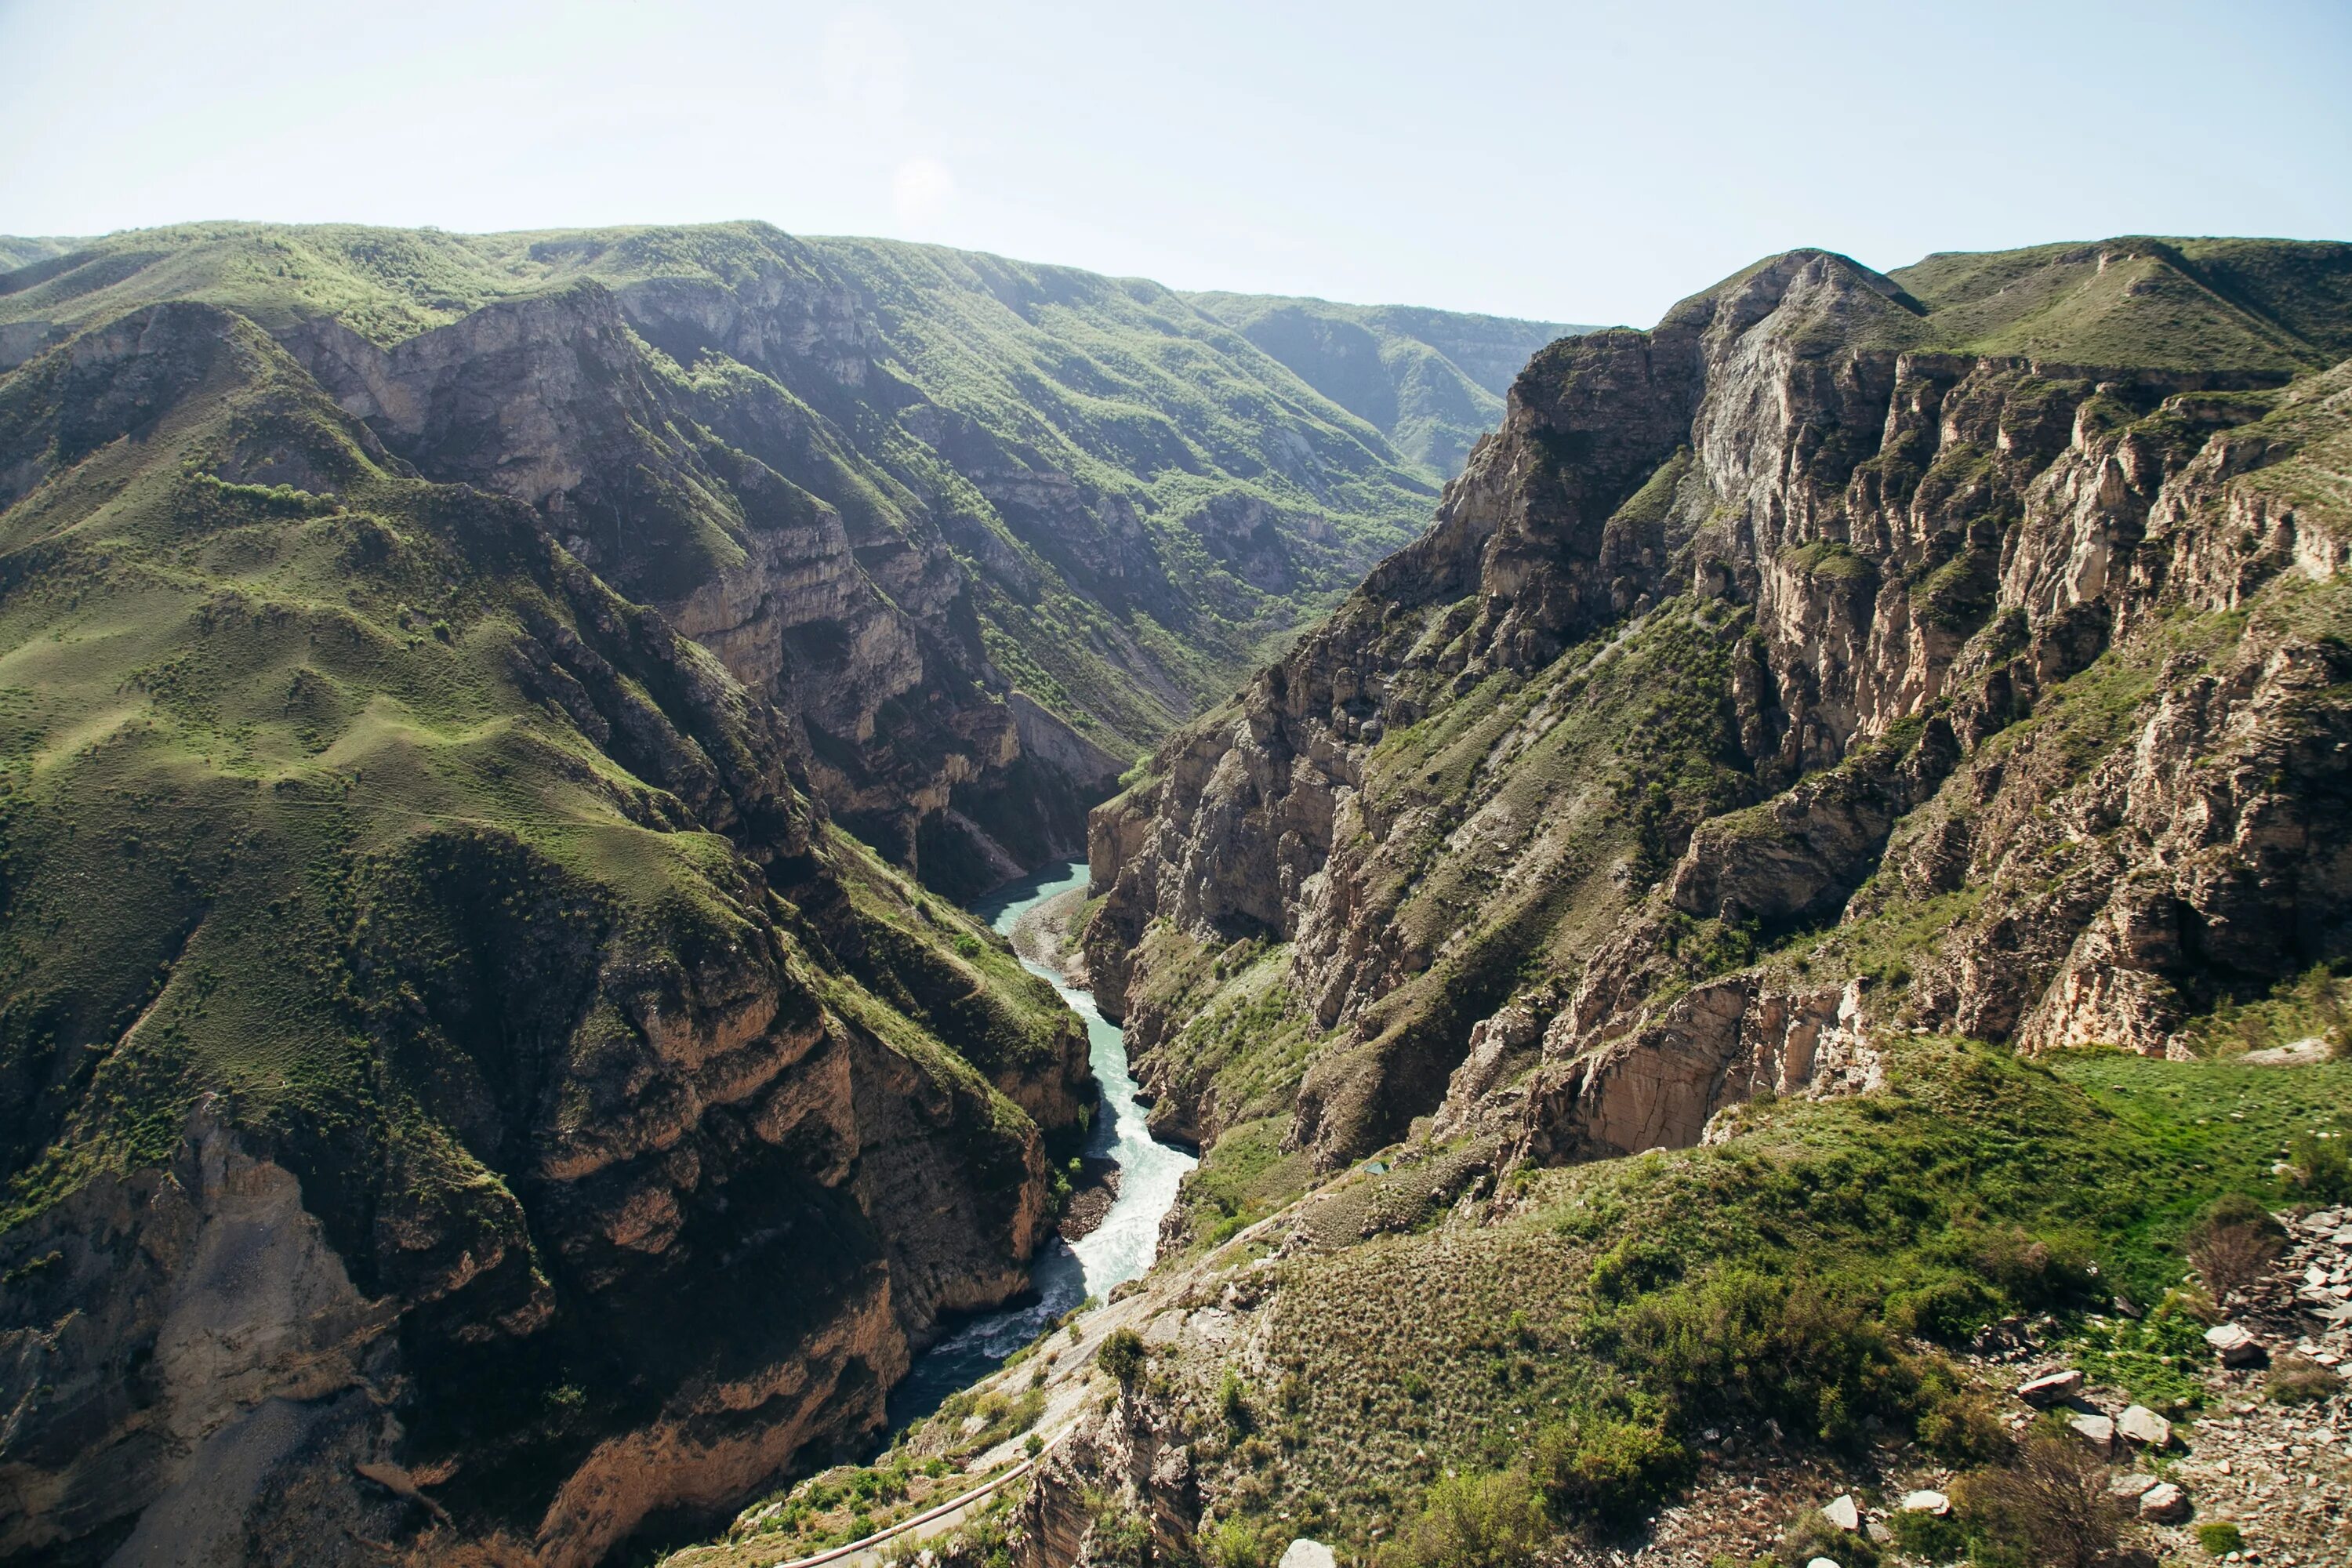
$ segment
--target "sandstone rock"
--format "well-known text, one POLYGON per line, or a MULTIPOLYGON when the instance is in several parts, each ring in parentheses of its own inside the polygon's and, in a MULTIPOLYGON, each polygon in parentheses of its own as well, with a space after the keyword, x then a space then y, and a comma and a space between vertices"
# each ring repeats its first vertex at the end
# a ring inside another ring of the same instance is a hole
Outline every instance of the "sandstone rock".
POLYGON ((2260 1363, 2265 1356, 2264 1345, 2252 1332, 2239 1323, 2218 1324, 2205 1331, 2205 1342, 2218 1352, 2223 1365, 2234 1367, 2260 1363))
POLYGON ((2114 1419, 2102 1415, 2080 1415, 2070 1419, 2068 1426, 2095 1451, 2103 1455, 2112 1454, 2116 1439, 2116 1427, 2114 1419))
POLYGON ((2107 1489, 2111 1495, 2122 1500, 2136 1500, 2159 1483, 2157 1477, 2140 1472, 2126 1472, 2111 1477, 2107 1489))
POLYGON ((2172 1429, 2169 1421, 2142 1405, 2133 1405, 2116 1418, 2116 1430, 2122 1436, 2137 1445, 2161 1449, 2171 1442, 2172 1429))
POLYGON ((2064 1402, 2079 1394, 2084 1385, 2084 1375, 2080 1371, 2070 1369, 2030 1379, 2016 1389, 2018 1397, 2029 1404, 2044 1407, 2064 1402))
POLYGON ((2189 1518, 2191 1507, 2186 1492, 2177 1483, 2160 1482, 2140 1493, 2137 1504, 2139 1517, 2150 1522, 2167 1524, 2179 1523, 2189 1518))
POLYGON ((1862 1525, 1857 1503, 1850 1494, 1843 1494, 1824 1506, 1822 1510, 1822 1516, 1836 1527, 1850 1531, 1858 1531, 1862 1525))
POLYGON ((1901 1511, 1927 1513, 1939 1517, 1948 1514, 1951 1505, 1946 1493, 1932 1489, 1917 1489, 1906 1493, 1899 1504, 1901 1511))

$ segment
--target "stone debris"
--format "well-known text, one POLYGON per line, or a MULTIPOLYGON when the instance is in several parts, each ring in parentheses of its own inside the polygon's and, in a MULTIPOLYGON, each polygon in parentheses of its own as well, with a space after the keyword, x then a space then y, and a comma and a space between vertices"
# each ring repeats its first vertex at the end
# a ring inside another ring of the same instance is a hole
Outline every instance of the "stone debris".
POLYGON ((2206 1331, 2204 1339, 2219 1354, 2224 1367, 2237 1367, 2253 1364, 2261 1361, 2264 1353, 2262 1342, 2241 1323, 2229 1322, 2217 1325, 2206 1331))
POLYGON ((1941 1491, 1931 1489, 1918 1489, 1906 1493, 1900 1503, 1900 1512, 1922 1512, 1940 1517, 1949 1514, 1951 1505, 1947 1495, 1941 1491))
POLYGON ((1839 1529, 1849 1531, 1860 1531, 1861 1521, 1858 1507, 1853 1498, 1848 1494, 1839 1496, 1822 1509, 1822 1516, 1839 1529))
POLYGON ((2113 1418, 2101 1415, 2079 1415, 2069 1420, 2068 1426, 2096 1452, 2104 1456, 2111 1454, 2116 1447, 2116 1425, 2113 1418))
POLYGON ((2177 1483, 2159 1482, 2151 1486, 2139 1495, 2137 1510, 2141 1518, 2154 1523, 2179 1523, 2187 1520, 2192 1511, 2186 1494, 2177 1483))
POLYGON ((2115 1421, 2115 1430, 2123 1437, 2134 1443, 2160 1450, 2168 1447, 2172 1440, 2172 1426, 2169 1421, 2144 1406, 2135 1404, 2125 1410, 2115 1421))
POLYGON ((2017 1389, 2017 1395, 2030 1405, 2045 1407, 2065 1402, 2078 1396, 2084 1385, 2084 1374, 2078 1370, 2070 1369, 2030 1379, 2017 1389))

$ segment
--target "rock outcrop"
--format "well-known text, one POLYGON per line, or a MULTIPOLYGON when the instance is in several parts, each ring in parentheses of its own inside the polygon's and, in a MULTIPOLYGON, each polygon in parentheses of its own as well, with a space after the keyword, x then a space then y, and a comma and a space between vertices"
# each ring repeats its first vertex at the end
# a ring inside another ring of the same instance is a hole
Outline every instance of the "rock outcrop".
MULTIPOLYGON (((1402 1135, 1416 1115, 1465 1126, 1465 1093, 1498 1088, 1533 1065, 1529 1051, 1500 1052, 1492 1021, 1529 1010, 1548 1023, 1522 1146, 1562 1156, 1696 1139, 1721 1103, 1789 1077, 1787 1026, 1846 990, 1744 967, 1790 935, 1917 899, 1992 888, 1907 985, 1874 987, 1863 1010, 2041 1047, 2098 1040, 2159 1051, 2186 1013, 2352 950, 2352 866, 2319 826, 2345 810, 2341 647, 2331 626, 2348 535, 2337 504, 2348 384, 2339 331, 2245 289, 2226 247, 2122 240, 1990 264, 1942 257, 1889 278, 1817 250, 1775 258, 1677 307, 1651 332, 1592 332, 1538 353, 1423 538, 1381 565, 1324 627, 1153 758, 1148 779, 1093 816, 1091 972, 1145 1060, 1183 1053, 1180 1025, 1214 1001, 1194 959, 1240 940, 1277 943, 1317 1049, 1297 1078, 1292 1142, 1328 1166, 1402 1135), (2040 293, 2093 310, 2071 340, 1997 285, 2030 272, 2040 293)), ((2340 279, 2352 251, 2315 245, 2283 264, 2340 279)))

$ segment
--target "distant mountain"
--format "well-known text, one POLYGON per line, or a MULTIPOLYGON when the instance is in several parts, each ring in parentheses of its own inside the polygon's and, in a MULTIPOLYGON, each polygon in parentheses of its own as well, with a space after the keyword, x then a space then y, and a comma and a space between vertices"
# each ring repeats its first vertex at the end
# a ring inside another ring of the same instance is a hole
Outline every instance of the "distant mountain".
POLYGON ((1184 296, 1201 311, 1232 326, 1329 399, 1382 431, 1401 453, 1447 479, 1459 471, 1477 437, 1497 426, 1508 386, 1534 352, 1554 340, 1594 330, 1585 326, 1449 312, 1406 306, 1354 306, 1312 299, 1206 292, 1184 296))
POLYGON ((87 243, 78 239, 47 237, 0 236, 0 273, 64 254, 87 243))
POLYGON ((146 303, 194 300, 233 310, 277 337, 338 402, 424 477, 496 489, 533 507, 574 553, 627 595, 661 607, 748 683, 776 697, 803 727, 813 784, 847 826, 940 887, 966 890, 1080 846, 1084 807, 1136 753, 1244 675, 1422 524, 1442 477, 1426 458, 1500 409, 1486 389, 1549 329, 1442 313, 1372 310, 1267 300, 1246 331, 1159 285, 928 247, 856 239, 799 240, 761 224, 471 237, 424 231, 215 224, 116 235, 0 276, 0 369, 146 303), (1318 388, 1330 367, 1296 354, 1309 374, 1252 341, 1308 309, 1375 344, 1393 395, 1343 387, 1386 426, 1318 388))

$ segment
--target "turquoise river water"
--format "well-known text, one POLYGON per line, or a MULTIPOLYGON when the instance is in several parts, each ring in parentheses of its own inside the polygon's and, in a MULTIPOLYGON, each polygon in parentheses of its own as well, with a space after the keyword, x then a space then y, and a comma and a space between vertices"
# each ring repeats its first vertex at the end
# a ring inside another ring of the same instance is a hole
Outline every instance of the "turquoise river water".
MULTIPOLYGON (((1074 1244, 1053 1237, 1032 1264, 1033 1295, 1012 1308, 967 1319, 918 1359, 888 1400, 893 1432, 935 1409, 947 1397, 992 1371, 1066 1310, 1145 1273, 1154 1259, 1160 1221, 1173 1203, 1182 1176, 1197 1163, 1194 1156, 1150 1137, 1127 1059, 1122 1030, 1101 1018, 1090 992, 1067 985, 1058 974, 1024 959, 1024 968, 1049 981, 1084 1021, 1101 1097, 1087 1154, 1114 1161, 1120 1171, 1118 1194, 1101 1226, 1074 1244)), ((1087 864, 1080 859, 1008 886, 975 904, 974 910, 1003 934, 1034 906, 1087 882, 1087 864)))

